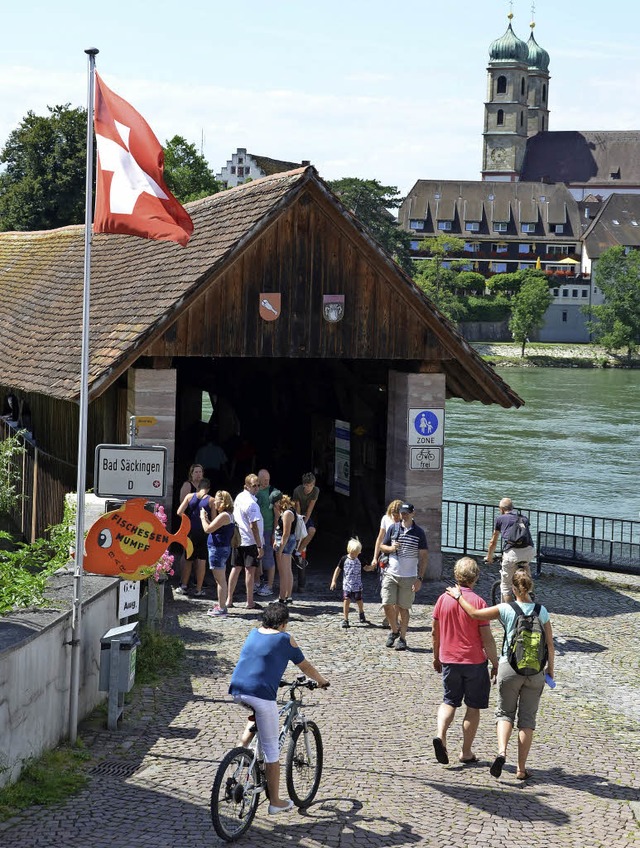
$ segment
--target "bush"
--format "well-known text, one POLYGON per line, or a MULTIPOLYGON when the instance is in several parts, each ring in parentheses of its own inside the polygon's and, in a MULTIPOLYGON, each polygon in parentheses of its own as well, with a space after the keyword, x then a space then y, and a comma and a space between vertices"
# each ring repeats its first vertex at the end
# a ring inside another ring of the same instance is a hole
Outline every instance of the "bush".
POLYGON ((475 321, 498 322, 506 320, 510 314, 510 307, 504 297, 489 298, 485 297, 477 297, 471 296, 468 300, 468 304, 466 321, 475 321))

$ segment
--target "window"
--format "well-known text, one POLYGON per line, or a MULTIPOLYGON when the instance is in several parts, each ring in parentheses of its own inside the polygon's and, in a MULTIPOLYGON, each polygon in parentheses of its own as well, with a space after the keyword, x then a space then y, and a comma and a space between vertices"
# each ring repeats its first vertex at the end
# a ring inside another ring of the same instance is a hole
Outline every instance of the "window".
POLYGON ((450 269, 452 264, 450 260, 443 260, 441 264, 441 267, 445 269, 450 269))
POLYGON ((490 246, 492 251, 498 253, 506 253, 508 250, 508 245, 505 243, 494 243, 490 246))
POLYGON ((521 254, 527 254, 531 252, 531 245, 529 244, 522 244, 522 243, 518 245, 518 252, 521 254))
POLYGON ((518 265, 518 270, 524 270, 529 269, 534 267, 534 263, 530 262, 519 262, 518 265))
POLYGON ((566 311, 563 311, 562 314, 562 322, 566 323, 568 314, 566 311))
POLYGON ((452 227, 452 222, 449 220, 441 220, 437 222, 437 226, 438 230, 447 231, 451 231, 452 227))
POLYGON ((480 244, 477 242, 466 242, 464 248, 464 252, 480 252, 480 244))
POLYGON ((502 75, 497 78, 496 94, 505 94, 507 90, 507 80, 505 76, 502 75))
POLYGON ((502 222, 494 221, 493 226, 493 231, 502 233, 507 232, 508 226, 508 222, 502 222))
POLYGON ((562 234, 564 231, 564 225, 562 224, 556 224, 554 227, 554 232, 557 234, 562 234))
POLYGON ((542 102, 544 103, 546 100, 546 84, 543 84, 542 89, 542 102))
POLYGON ((523 223, 521 227, 523 233, 534 233, 536 228, 536 224, 534 223, 523 223))
POLYGON ((465 230, 472 232, 478 232, 480 228, 480 222, 473 221, 469 221, 465 223, 465 230))
POLYGON ((231 166, 230 170, 231 174, 235 174, 236 172, 236 168, 235 166, 231 166))
POLYGON ((581 294, 582 298, 587 298, 588 296, 588 291, 587 289, 583 289, 582 291, 581 289, 581 294))
POLYGON ((420 242, 417 240, 411 240, 410 243, 410 249, 416 251, 420 249, 420 242))
POLYGON ((504 125, 504 110, 500 109, 497 112, 497 125, 500 126, 504 125))
POLYGON ((238 157, 238 164, 243 164, 244 160, 243 157, 238 157))
POLYGON ((409 223, 410 229, 415 230, 424 230, 425 226, 425 220, 411 219, 409 223))
POLYGON ((562 296, 566 298, 567 297, 569 296, 569 290, 567 289, 563 289, 562 292, 562 296))
POLYGON ((490 266, 491 271, 495 273, 505 273, 507 270, 507 266, 506 262, 492 262, 490 266))
POLYGON ((545 118, 546 117, 542 116, 541 123, 541 131, 545 132, 545 118))
POLYGON ((570 245, 559 245, 551 244, 546 246, 546 252, 551 255, 568 255, 570 251, 570 245))
POLYGON ((525 79, 526 78, 522 77, 521 82, 521 95, 524 95, 525 93, 526 88, 525 87, 525 79))
POLYGON ((522 111, 520 114, 520 125, 522 128, 524 121, 524 114, 522 111))
POLYGON ((572 292, 572 296, 573 298, 577 298, 578 296, 578 291, 577 289, 573 289, 572 292))
POLYGON ((559 289, 554 287, 553 292, 554 297, 558 297, 559 293, 559 289))
POLYGON ((244 167, 242 166, 238 166, 237 170, 237 174, 239 177, 244 176, 244 167))

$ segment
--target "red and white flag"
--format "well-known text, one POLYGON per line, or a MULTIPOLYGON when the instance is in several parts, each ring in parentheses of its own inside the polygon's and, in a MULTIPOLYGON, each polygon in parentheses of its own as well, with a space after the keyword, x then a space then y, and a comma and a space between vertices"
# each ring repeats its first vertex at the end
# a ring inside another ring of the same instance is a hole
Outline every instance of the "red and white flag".
POLYGON ((94 125, 98 152, 98 165, 94 232, 127 234, 151 239, 175 241, 185 246, 193 232, 193 223, 186 211, 171 193, 164 182, 164 155, 161 145, 143 117, 124 100, 109 89, 96 73, 94 125))

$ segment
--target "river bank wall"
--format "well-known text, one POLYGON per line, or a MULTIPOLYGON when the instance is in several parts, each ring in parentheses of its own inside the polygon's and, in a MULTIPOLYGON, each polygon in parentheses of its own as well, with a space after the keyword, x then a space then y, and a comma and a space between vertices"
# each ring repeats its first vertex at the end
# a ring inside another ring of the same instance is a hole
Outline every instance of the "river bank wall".
POLYGON ((524 358, 521 354, 521 345, 516 343, 484 342, 470 342, 471 346, 487 361, 494 365, 502 367, 557 367, 580 368, 640 368, 640 355, 636 354, 629 359, 626 355, 616 355, 608 353, 603 347, 589 344, 552 344, 532 342, 526 346, 524 358))

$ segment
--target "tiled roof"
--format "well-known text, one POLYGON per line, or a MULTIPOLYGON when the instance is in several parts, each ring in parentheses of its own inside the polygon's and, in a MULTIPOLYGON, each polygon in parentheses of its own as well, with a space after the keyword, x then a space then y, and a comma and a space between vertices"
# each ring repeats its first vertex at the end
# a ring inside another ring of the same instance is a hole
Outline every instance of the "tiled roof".
POLYGON ((624 186, 640 185, 640 132, 555 131, 539 133, 528 139, 520 177, 520 181, 547 181, 553 183, 611 186, 619 190, 624 186))
MULTIPOLYGON (((89 384, 92 396, 97 396, 140 355, 151 338, 167 328, 198 291, 287 208, 310 183, 314 184, 346 226, 363 236, 405 298, 412 300, 425 325, 446 352, 440 363, 447 376, 447 394, 507 406, 520 406, 523 402, 479 356, 373 239, 364 226, 341 204, 311 166, 257 180, 186 205, 196 228, 187 248, 171 243, 117 235, 93 235, 91 271, 91 322, 89 384)), ((78 397, 83 288, 84 227, 78 226, 47 232, 0 233, 0 384, 67 400, 78 397)))
POLYGON ((301 163, 294 163, 249 153, 247 155, 253 158, 256 162, 259 168, 263 171, 265 175, 272 175, 296 169, 302 167, 301 163))
POLYGON ((640 248, 640 194, 612 194, 601 207, 597 215, 586 232, 584 238, 587 251, 590 259, 596 259, 606 250, 612 247, 620 245, 628 247, 640 248))
MULTIPOLYGON (((171 243, 117 235, 94 235, 92 241, 91 286, 90 384, 114 367, 148 336, 164 317, 178 305, 236 247, 244 241, 281 201, 310 177, 306 168, 275 177, 264 178, 186 205, 196 228, 187 248, 171 243)), ((83 288, 84 226, 77 226, 45 232, 0 233, 0 380, 4 384, 65 399, 78 395, 83 288)))

